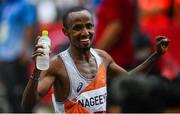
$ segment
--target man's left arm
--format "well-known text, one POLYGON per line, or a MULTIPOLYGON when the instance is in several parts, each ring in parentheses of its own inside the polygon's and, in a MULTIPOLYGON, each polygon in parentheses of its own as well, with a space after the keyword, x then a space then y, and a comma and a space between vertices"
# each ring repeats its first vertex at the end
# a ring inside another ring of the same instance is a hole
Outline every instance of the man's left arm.
POLYGON ((141 64, 129 72, 129 74, 140 73, 145 73, 145 74, 149 72, 150 71, 152 67, 162 55, 166 52, 169 45, 169 40, 164 36, 157 36, 156 40, 156 44, 157 48, 155 52, 150 55, 150 57, 149 57, 141 64))

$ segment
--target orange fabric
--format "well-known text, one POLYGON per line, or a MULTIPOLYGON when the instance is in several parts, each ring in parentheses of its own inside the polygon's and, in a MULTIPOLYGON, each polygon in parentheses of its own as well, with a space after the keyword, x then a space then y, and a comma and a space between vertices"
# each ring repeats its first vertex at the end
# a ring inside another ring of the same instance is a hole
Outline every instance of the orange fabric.
POLYGON ((83 107, 76 102, 71 100, 68 100, 68 99, 64 102, 65 112, 68 113, 90 113, 90 111, 89 111, 84 107, 83 107))
POLYGON ((82 93, 86 91, 88 91, 100 88, 106 86, 106 72, 105 68, 103 64, 101 64, 100 63, 99 68, 96 78, 83 90, 80 92, 82 93))
MULTIPOLYGON (((83 90, 82 90, 80 94, 86 91, 88 91, 96 89, 103 87, 107 86, 106 85, 106 70, 103 64, 100 64, 98 70, 98 72, 95 79, 83 90)), ((68 99, 64 102, 65 112, 68 113, 90 113, 87 108, 83 107, 76 102, 76 98, 72 99, 74 100, 68 100, 68 99)))

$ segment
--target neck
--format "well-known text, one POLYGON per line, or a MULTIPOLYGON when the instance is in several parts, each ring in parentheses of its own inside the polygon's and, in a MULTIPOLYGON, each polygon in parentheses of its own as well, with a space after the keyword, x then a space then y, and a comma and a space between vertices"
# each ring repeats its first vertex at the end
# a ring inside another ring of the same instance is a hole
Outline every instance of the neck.
POLYGON ((88 50, 74 48, 73 49, 70 45, 69 52, 71 56, 74 60, 87 61, 88 63, 91 57, 90 49, 88 50))

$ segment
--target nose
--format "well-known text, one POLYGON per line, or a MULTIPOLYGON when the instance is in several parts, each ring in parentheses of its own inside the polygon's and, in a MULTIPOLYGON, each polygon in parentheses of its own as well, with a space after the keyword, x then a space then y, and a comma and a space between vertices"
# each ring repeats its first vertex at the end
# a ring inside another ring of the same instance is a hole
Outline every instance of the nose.
POLYGON ((85 36, 89 35, 89 32, 85 27, 82 31, 82 35, 86 35, 85 36))

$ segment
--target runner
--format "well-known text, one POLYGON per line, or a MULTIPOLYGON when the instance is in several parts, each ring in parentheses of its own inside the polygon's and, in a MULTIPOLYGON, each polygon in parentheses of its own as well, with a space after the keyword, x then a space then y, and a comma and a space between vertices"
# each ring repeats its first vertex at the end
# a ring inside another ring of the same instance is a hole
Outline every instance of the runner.
MULTIPOLYGON (((79 7, 70 9, 64 16, 63 21, 63 31, 65 35, 69 37, 70 45, 68 49, 64 51, 53 57, 51 62, 50 67, 47 71, 40 71, 35 67, 31 77, 27 85, 23 95, 22 102, 22 106, 25 111, 31 111, 37 102, 39 98, 40 98, 47 94, 51 87, 53 86, 54 90, 54 95, 53 93, 52 98, 56 114, 57 113, 81 113, 102 112, 106 112, 106 108, 107 84, 106 85, 107 79, 106 74, 109 70, 115 76, 118 74, 127 74, 127 75, 140 72, 148 72, 153 65, 166 51, 169 43, 168 39, 162 36, 157 36, 157 49, 146 61, 129 72, 117 65, 109 54, 102 50, 92 48, 92 40, 94 33, 94 25, 93 18, 91 12, 87 9, 79 7)), ((37 56, 43 55, 43 52, 36 49, 44 48, 36 43, 35 50, 33 54, 32 53, 32 58, 35 60, 37 56)))

